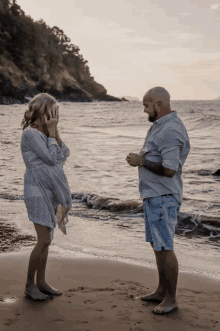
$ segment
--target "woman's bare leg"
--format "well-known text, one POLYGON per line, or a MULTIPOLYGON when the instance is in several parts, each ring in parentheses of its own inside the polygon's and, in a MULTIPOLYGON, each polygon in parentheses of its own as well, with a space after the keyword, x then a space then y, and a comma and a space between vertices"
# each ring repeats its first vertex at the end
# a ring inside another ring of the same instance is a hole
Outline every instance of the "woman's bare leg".
POLYGON ((48 256, 49 248, 48 246, 44 251, 40 257, 39 262, 37 266, 37 280, 36 282, 37 286, 45 283, 45 276, 47 260, 48 256))
MULTIPOLYGON (((51 241, 50 236, 50 229, 47 227, 37 224, 34 223, 38 238, 38 241, 33 250, 30 257, 29 262, 27 280, 26 286, 25 293, 32 297, 34 299, 40 300, 44 300, 48 297, 47 296, 40 292, 36 286, 34 281, 35 275, 38 266, 38 264, 40 269, 40 264, 41 258, 43 254, 48 254, 48 245, 49 247, 51 241), (44 253, 46 249, 47 253, 44 253)), ((45 266, 46 268, 46 264, 45 262, 45 266)))
POLYGON ((47 247, 42 254, 40 258, 39 262, 37 266, 37 280, 36 285, 38 289, 42 292, 44 292, 55 295, 60 295, 63 293, 58 290, 52 287, 48 284, 46 283, 45 276, 47 260, 49 249, 49 247, 47 247))

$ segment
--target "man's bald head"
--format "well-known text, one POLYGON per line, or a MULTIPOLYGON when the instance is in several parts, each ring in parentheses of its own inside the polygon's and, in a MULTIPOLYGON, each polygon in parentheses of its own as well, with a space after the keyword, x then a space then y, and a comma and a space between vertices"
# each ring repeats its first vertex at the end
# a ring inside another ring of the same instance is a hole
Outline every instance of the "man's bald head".
POLYGON ((151 123, 158 119, 170 113, 171 112, 170 101, 170 95, 167 90, 162 87, 154 87, 146 92, 143 99, 143 104, 145 108, 144 113, 145 111, 148 115, 148 119, 151 123))
POLYGON ((161 101, 164 106, 166 107, 170 107, 170 95, 168 91, 162 87, 154 87, 146 92, 143 99, 146 101, 150 101, 151 102, 156 103, 160 101, 161 101))

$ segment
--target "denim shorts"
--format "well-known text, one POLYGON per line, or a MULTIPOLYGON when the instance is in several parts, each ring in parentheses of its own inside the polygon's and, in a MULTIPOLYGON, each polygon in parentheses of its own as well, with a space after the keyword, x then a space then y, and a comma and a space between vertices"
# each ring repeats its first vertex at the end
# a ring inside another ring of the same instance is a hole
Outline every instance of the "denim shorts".
POLYGON ((164 195, 166 196, 161 196, 149 198, 144 199, 143 203, 145 223, 145 228, 146 242, 154 242, 154 251, 169 250, 173 250, 173 240, 175 232, 175 228, 178 222, 177 215, 180 209, 180 204, 173 195, 164 195))

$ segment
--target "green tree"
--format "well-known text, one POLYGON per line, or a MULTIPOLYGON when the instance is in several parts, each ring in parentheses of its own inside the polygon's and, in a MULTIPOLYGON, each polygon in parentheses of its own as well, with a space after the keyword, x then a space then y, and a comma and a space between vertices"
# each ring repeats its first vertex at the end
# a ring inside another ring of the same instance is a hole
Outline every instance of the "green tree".
POLYGON ((10 1, 8 0, 1 0, 0 3, 0 10, 1 12, 5 12, 5 11, 9 10, 10 6, 10 1))
POLYGON ((17 3, 16 0, 12 0, 12 3, 10 7, 10 12, 11 10, 12 15, 16 17, 16 16, 23 15, 25 14, 23 10, 21 8, 17 3))

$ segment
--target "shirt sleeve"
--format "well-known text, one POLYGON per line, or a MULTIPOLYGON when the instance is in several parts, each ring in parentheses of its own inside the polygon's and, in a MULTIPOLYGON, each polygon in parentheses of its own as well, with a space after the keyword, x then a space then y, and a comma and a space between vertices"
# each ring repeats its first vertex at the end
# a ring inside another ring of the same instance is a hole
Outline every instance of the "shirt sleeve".
POLYGON ((62 167, 65 163, 67 158, 70 154, 70 150, 69 149, 65 144, 63 141, 62 144, 58 152, 57 159, 58 163, 62 165, 62 167))
POLYGON ((183 144, 183 142, 181 136, 178 131, 174 130, 171 128, 164 133, 163 138, 162 136, 158 145, 158 149, 161 155, 162 161, 162 165, 167 168, 171 169, 175 171, 178 171, 180 163, 180 154, 183 144))
POLYGON ((57 155, 58 149, 60 149, 58 144, 55 138, 48 137, 47 142, 46 144, 44 140, 40 134, 36 129, 33 133, 33 131, 27 131, 24 136, 23 140, 26 147, 33 152, 48 165, 55 165, 57 162, 57 155))

